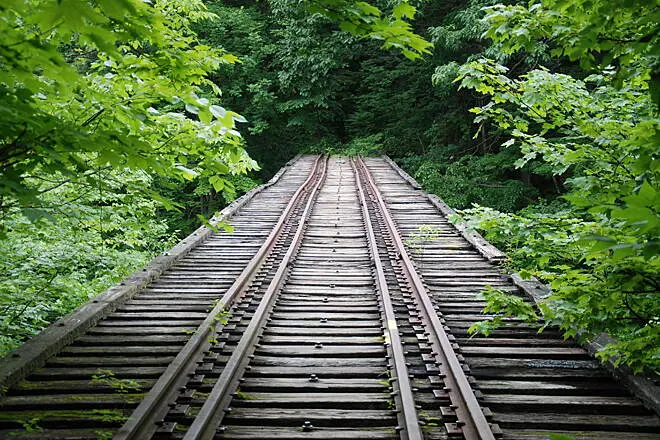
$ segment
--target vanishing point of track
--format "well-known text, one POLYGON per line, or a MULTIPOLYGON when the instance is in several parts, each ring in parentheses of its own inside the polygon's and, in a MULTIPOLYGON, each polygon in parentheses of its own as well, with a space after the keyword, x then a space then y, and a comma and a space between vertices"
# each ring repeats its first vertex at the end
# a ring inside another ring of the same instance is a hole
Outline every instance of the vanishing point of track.
POLYGON ((490 338, 468 338, 467 327, 484 317, 479 293, 487 284, 522 296, 530 287, 499 271, 496 262, 504 256, 477 235, 456 228, 447 221, 447 206, 419 191, 414 181, 386 158, 351 159, 304 156, 288 164, 271 182, 252 191, 222 213, 236 228, 233 234, 201 228, 153 264, 54 325, 18 351, 0 367, 0 379, 8 387, 0 402, 0 438, 233 439, 550 439, 550 432, 580 439, 659 439, 660 430, 654 384, 636 387, 644 402, 634 397, 580 347, 551 329, 537 335, 538 327, 511 319, 490 338), (412 240, 424 225, 434 238, 417 242, 412 240))

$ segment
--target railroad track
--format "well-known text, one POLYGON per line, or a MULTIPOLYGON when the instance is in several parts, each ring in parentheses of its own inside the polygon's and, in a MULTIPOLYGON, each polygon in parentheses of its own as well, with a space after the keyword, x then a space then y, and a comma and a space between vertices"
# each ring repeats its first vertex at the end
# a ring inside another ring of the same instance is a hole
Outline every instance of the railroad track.
POLYGON ((128 279, 126 288, 102 295, 103 308, 82 309, 36 338, 0 368, 0 377, 9 387, 0 401, 0 438, 235 439, 327 438, 332 439, 548 439, 551 432, 581 439, 659 439, 659 418, 634 398, 581 349, 551 330, 537 336, 535 327, 513 321, 489 339, 467 337, 467 327, 483 317, 478 292, 487 284, 519 294, 517 288, 493 264, 501 254, 479 241, 475 250, 408 176, 383 158, 358 159, 305 156, 287 166, 267 187, 259 189, 226 212, 237 231, 233 234, 198 231, 156 266, 152 279, 128 279), (433 228, 433 239, 407 246, 420 227, 433 228))

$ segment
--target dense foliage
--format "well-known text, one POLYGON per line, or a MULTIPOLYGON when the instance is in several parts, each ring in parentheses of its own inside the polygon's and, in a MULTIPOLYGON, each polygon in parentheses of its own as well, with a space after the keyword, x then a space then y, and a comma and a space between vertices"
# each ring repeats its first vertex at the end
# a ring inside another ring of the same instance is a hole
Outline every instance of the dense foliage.
MULTIPOLYGON (((590 336, 605 330, 621 341, 603 353, 638 369, 658 369, 660 340, 658 293, 658 194, 659 10, 653 0, 413 1, 292 0, 162 1, 13 0, 0 6, 0 92, 3 98, 0 108, 0 212, 3 216, 1 248, 13 258, 1 265, 5 281, 0 284, 7 347, 139 265, 171 242, 173 236, 185 234, 238 194, 265 180, 298 151, 322 151, 347 154, 385 152, 396 158, 428 191, 436 193, 455 208, 462 208, 472 224, 510 253, 510 268, 548 281, 554 294, 541 308, 547 323, 561 326, 570 335, 590 336)), ((535 318, 537 312, 490 290, 490 309, 535 318)), ((487 333, 497 322, 477 326, 487 333)))
POLYGON ((93 182, 95 170, 102 167, 138 169, 153 173, 190 178, 202 169, 214 176, 224 175, 232 168, 240 170, 254 168, 241 147, 234 126, 242 117, 221 107, 214 100, 219 94, 219 88, 205 77, 221 64, 234 62, 235 58, 215 48, 198 44, 190 28, 191 22, 207 17, 202 1, 157 1, 151 6, 138 0, 104 1, 94 5, 86 1, 71 0, 59 2, 17 0, 2 8, 0 65, 3 71, 0 130, 2 134, 0 186, 3 210, 13 206, 38 204, 43 190, 32 185, 30 179, 40 176, 57 174, 63 179, 83 184, 93 182))
MULTIPOLYGON (((149 1, 11 0, 0 5, 0 204, 0 247, 9 258, 0 263, 1 354, 52 321, 131 272, 172 242, 173 233, 185 234, 236 196, 254 186, 258 180, 239 175, 259 167, 247 154, 237 124, 247 122, 244 117, 222 106, 220 67, 238 62, 237 57, 224 51, 219 41, 202 41, 194 27, 201 23, 223 23, 201 0, 149 1)), ((403 3, 386 12, 362 2, 316 1, 303 6, 282 4, 292 18, 328 26, 328 16, 355 36, 380 40, 383 48, 395 48, 411 59, 427 52, 430 44, 412 32, 409 22, 416 9, 403 3)), ((311 56, 308 62, 299 65, 299 71, 313 69, 317 60, 311 56)), ((277 55, 278 60, 287 63, 285 46, 277 55)), ((295 32, 293 22, 281 32, 295 32)), ((298 108, 292 95, 290 109, 298 108)), ((325 48, 317 45, 319 55, 325 48)), ((292 149, 280 158, 292 155, 292 149)))
POLYGON ((90 2, 75 0, 60 1, 14 0, 0 6, 0 95, 0 212, 2 218, 0 247, 11 258, 2 260, 2 351, 137 268, 168 243, 168 227, 156 219, 157 200, 171 205, 152 184, 155 174, 182 181, 203 173, 218 191, 227 185, 223 175, 253 169, 256 165, 243 150, 235 124, 243 118, 217 105, 218 87, 205 77, 221 64, 235 62, 235 58, 216 48, 199 44, 190 27, 194 21, 210 17, 201 1, 159 1, 149 4, 136 0, 90 2))
POLYGON ((506 67, 491 60, 481 59, 463 65, 459 70, 460 84, 490 97, 489 103, 473 109, 477 122, 488 120, 512 136, 502 146, 519 150, 522 155, 515 163, 519 168, 538 157, 551 166, 553 175, 562 177, 565 188, 561 198, 569 203, 552 213, 540 213, 530 209, 518 215, 505 214, 485 208, 474 208, 467 213, 486 231, 487 237, 510 249, 513 265, 550 282, 553 293, 542 308, 547 323, 560 325, 568 335, 590 337, 604 330, 621 341, 600 354, 638 369, 660 370, 660 309, 657 301, 660 284, 660 216, 660 163, 658 155, 658 109, 649 92, 649 81, 658 63, 649 45, 657 42, 657 29, 650 30, 645 12, 653 16, 655 7, 647 2, 632 2, 641 10, 623 9, 612 20, 594 24, 584 20, 595 20, 599 8, 585 12, 590 4, 575 2, 569 18, 563 19, 566 5, 559 2, 543 2, 527 8, 519 6, 489 8, 485 19, 490 26, 487 33, 508 53, 537 47, 541 39, 552 37, 551 50, 553 54, 564 54, 593 70, 582 79, 541 68, 534 69, 518 77, 512 77, 506 67), (597 61, 592 50, 604 52, 597 61))
POLYGON ((0 240, 0 253, 9 257, 0 260, 0 311, 0 353, 5 353, 16 346, 21 340, 34 334, 41 328, 126 276, 148 261, 153 254, 173 244, 174 237, 170 236, 167 224, 155 216, 157 205, 150 197, 138 192, 127 192, 122 190, 128 183, 135 188, 149 189, 151 180, 145 173, 124 171, 118 172, 104 171, 102 185, 84 190, 72 185, 63 185, 42 195, 42 202, 49 205, 48 216, 37 222, 31 221, 15 208, 4 214, 3 222, 7 231, 4 239, 0 240))

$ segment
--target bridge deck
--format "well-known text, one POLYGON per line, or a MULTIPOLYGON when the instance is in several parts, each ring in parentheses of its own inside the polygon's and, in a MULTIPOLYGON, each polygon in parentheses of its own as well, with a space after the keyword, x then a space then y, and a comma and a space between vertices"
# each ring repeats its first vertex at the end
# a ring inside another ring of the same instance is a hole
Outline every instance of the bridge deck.
POLYGON ((495 264, 503 255, 472 232, 462 232, 446 219, 447 207, 420 191, 413 180, 385 158, 350 159, 303 156, 283 169, 275 179, 224 211, 236 232, 210 232, 203 227, 153 264, 52 326, 2 362, 0 378, 9 388, 0 400, 0 438, 212 438, 438 438, 548 439, 551 433, 568 435, 576 439, 660 439, 660 420, 592 358, 587 351, 551 328, 538 335, 538 326, 511 319, 490 337, 468 337, 467 328, 484 317, 479 293, 486 285, 524 296, 524 292, 495 264), (472 398, 480 413, 471 417, 467 406, 472 398), (459 392, 462 379, 471 389, 466 397, 459 392), (405 263, 409 256, 415 267, 409 274, 405 263), (422 227, 431 233, 420 239, 422 227))

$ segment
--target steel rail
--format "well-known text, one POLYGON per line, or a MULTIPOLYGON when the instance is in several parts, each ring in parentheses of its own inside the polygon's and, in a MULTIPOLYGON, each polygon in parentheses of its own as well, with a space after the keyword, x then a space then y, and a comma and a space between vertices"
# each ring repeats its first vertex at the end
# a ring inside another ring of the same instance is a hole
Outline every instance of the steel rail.
POLYGON ((375 198, 374 202, 378 204, 391 235, 402 263, 405 275, 409 281, 418 300, 421 304, 423 313, 432 330, 429 337, 440 350, 434 354, 446 385, 446 390, 455 408, 458 424, 466 440, 496 440, 492 430, 483 413, 443 326, 427 293, 422 281, 406 251, 404 244, 396 228, 396 224, 390 214, 382 195, 362 158, 358 157, 356 161, 364 176, 375 198))
POLYGON ((386 280, 382 262, 379 255, 377 243, 369 212, 365 193, 355 163, 351 159, 351 166, 356 177, 357 187, 370 250, 376 270, 376 285, 381 298, 386 319, 386 325, 385 343, 390 345, 393 357, 394 376, 392 380, 394 390, 399 401, 399 406, 398 418, 401 429, 400 433, 402 440, 420 440, 424 438, 419 422, 407 366, 394 309, 386 280), (398 388, 394 388, 395 383, 398 388))
POLYGON ((324 160, 323 169, 312 190, 291 243, 285 255, 261 300, 248 326, 205 402, 185 435, 183 440, 209 440, 215 436, 217 428, 221 423, 225 413, 222 409, 227 405, 232 397, 230 393, 237 385, 241 371, 249 361, 249 356, 253 353, 258 336, 261 331, 275 299, 283 283, 293 257, 298 249, 306 227, 306 223, 314 205, 316 196, 325 180, 327 169, 327 156, 324 160))
POLYGON ((114 436, 113 440, 142 440, 151 438, 158 428, 157 423, 163 420, 169 409, 168 404, 174 400, 178 391, 186 384, 189 374, 193 372, 197 361, 201 355, 211 349, 213 337, 217 330, 217 317, 226 307, 233 303, 236 297, 247 288, 259 269, 270 254, 282 232, 289 216, 303 194, 312 183, 322 164, 326 167, 320 155, 307 178, 294 194, 282 213, 273 229, 263 244, 241 273, 210 312, 181 350, 156 382, 147 395, 131 414, 126 422, 114 436))

